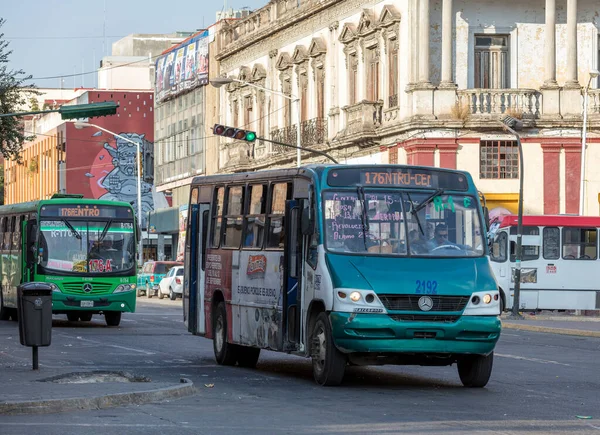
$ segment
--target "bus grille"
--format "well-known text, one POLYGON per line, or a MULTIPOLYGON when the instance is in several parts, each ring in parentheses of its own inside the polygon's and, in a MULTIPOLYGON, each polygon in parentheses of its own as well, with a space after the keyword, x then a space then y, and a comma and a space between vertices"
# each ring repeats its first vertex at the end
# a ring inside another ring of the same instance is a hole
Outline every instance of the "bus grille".
POLYGON ((111 283, 89 282, 91 283, 83 282, 78 282, 74 283, 65 283, 61 286, 64 293, 81 295, 99 295, 106 294, 110 292, 113 286, 111 283), (91 291, 84 290, 84 286, 91 285, 91 291))
MULTIPOLYGON (((419 295, 397 295, 385 294, 383 295, 378 295, 383 304, 387 310, 400 311, 421 311, 418 305, 418 301, 423 296, 419 295)), ((433 306, 430 311, 451 311, 455 312, 462 311, 468 302, 470 296, 451 296, 429 295, 433 302, 433 306)))
POLYGON ((394 314, 389 316, 396 321, 417 321, 430 322, 453 323, 455 322, 461 317, 456 315, 428 315, 418 314, 414 315, 410 314, 394 314))

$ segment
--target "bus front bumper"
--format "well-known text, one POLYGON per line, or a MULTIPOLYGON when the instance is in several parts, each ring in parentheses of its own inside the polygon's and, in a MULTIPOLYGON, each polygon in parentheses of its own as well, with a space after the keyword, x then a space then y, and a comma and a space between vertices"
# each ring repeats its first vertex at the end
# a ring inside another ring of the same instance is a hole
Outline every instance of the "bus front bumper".
POLYGON ((345 353, 409 353, 476 354, 485 355, 492 352, 499 338, 502 324, 497 316, 461 316, 455 323, 413 321, 395 321, 386 314, 357 314, 337 312, 331 312, 330 317, 334 341, 339 350, 345 353))
POLYGON ((52 307, 53 313, 58 314, 76 310, 82 310, 95 312, 106 311, 135 312, 136 295, 135 291, 128 291, 114 294, 101 295, 97 296, 75 295, 54 292, 52 298, 52 307))

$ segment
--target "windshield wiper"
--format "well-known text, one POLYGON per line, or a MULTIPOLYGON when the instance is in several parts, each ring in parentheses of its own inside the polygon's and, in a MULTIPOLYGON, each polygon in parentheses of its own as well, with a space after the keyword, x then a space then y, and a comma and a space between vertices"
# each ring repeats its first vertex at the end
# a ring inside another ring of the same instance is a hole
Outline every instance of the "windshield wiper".
POLYGON ((112 219, 108 221, 102 231, 99 238, 98 237, 98 242, 101 243, 106 236, 107 233, 109 228, 112 223, 112 219))
POLYGON ((367 243, 367 234, 370 230, 367 211, 365 207, 365 196, 364 189, 361 185, 357 187, 357 192, 359 199, 361 202, 361 221, 363 228, 363 238, 365 250, 368 250, 367 243))
POLYGON ((81 234, 76 230, 68 220, 64 219, 63 221, 68 228, 74 235, 78 240, 81 240, 82 238, 81 234))
POLYGON ((413 202, 409 192, 408 194, 407 192, 407 196, 410 203, 410 212, 414 217, 417 223, 419 230, 423 236, 425 236, 425 232, 424 231, 417 213, 418 213, 418 210, 413 206, 413 202))
POLYGON ((441 188, 437 190, 434 193, 428 197, 415 208, 414 207, 413 214, 419 213, 418 212, 426 206, 438 196, 444 193, 445 189, 441 188))

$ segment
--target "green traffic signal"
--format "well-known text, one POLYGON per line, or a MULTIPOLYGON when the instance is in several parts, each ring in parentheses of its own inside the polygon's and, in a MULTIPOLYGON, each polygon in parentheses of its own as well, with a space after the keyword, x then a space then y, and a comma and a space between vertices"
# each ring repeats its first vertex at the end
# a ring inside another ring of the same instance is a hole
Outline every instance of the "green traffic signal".
POLYGON ((245 140, 251 142, 255 141, 256 139, 256 134, 253 132, 247 132, 246 135, 245 140))
POLYGON ((215 135, 227 137, 234 139, 247 141, 248 142, 254 142, 257 138, 256 132, 244 130, 245 129, 236 129, 236 128, 218 124, 215 124, 213 128, 213 132, 215 135))
POLYGON ((61 115, 61 119, 65 120, 68 119, 77 119, 112 115, 116 114, 118 106, 115 102, 100 102, 102 103, 97 103, 73 105, 64 105, 60 107, 58 111, 61 115))

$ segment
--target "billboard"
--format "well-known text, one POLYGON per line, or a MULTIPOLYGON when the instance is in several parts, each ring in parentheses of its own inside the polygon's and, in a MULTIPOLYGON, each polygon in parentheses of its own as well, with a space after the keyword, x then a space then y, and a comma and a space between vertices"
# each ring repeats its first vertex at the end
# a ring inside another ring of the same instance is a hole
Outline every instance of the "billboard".
POLYGON ((208 51, 209 39, 208 31, 205 31, 182 44, 172 51, 157 59, 156 63, 155 80, 155 92, 156 104, 164 100, 185 91, 195 88, 199 86, 208 84, 209 55, 208 51))

